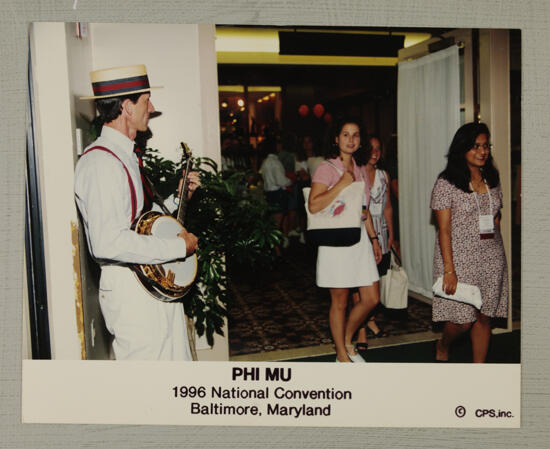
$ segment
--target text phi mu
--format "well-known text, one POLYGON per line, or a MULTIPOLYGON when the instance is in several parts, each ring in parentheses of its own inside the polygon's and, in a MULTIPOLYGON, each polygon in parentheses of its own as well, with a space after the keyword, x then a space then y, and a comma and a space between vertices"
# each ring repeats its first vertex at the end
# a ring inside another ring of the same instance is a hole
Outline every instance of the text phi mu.
POLYGON ((259 367, 241 368, 243 367, 232 367, 232 380, 255 381, 265 380, 266 381, 279 381, 288 382, 292 377, 291 368, 266 367, 262 372, 259 367))

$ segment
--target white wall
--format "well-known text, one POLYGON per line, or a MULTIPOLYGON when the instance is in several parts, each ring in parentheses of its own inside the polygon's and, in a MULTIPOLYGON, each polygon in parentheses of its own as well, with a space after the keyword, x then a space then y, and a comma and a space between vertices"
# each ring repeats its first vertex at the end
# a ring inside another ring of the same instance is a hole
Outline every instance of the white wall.
POLYGON ((200 104, 202 115, 201 119, 203 134, 201 155, 213 159, 221 167, 220 133, 219 126, 219 98, 218 89, 217 66, 215 43, 216 39, 216 32, 215 25, 211 25, 198 25, 199 49, 199 67, 201 83, 200 86, 200 104))
POLYGON ((72 119, 65 29, 62 23, 33 23, 30 43, 33 65, 35 128, 43 215, 48 311, 52 357, 58 359, 81 359, 81 346, 76 321, 79 293, 76 276, 74 268, 72 224, 76 224, 77 220, 73 191, 74 168, 72 119))
MULTIPOLYGON (((87 244, 83 229, 78 222, 78 238, 74 238, 78 245, 74 248, 79 254, 79 267, 75 267, 76 275, 80 280, 80 303, 83 312, 78 318, 78 326, 85 341, 85 352, 82 356, 88 359, 110 359, 111 350, 110 346, 111 338, 105 327, 98 301, 97 302, 99 282, 96 265, 87 254, 87 244)), ((91 39, 86 36, 79 39, 76 35, 76 23, 66 23, 65 28, 67 48, 67 56, 69 68, 69 88, 71 99, 71 111, 73 138, 75 145, 72 156, 76 165, 77 160, 76 133, 77 128, 81 129, 82 140, 80 151, 92 141, 89 122, 95 115, 95 108, 92 102, 79 99, 90 90, 90 81, 89 74, 92 70, 92 46, 91 39)))
MULTIPOLYGON (((146 65, 151 86, 164 86, 164 88, 153 90, 151 100, 156 109, 163 114, 151 120, 149 124, 153 137, 148 141, 148 145, 159 150, 167 157, 173 160, 180 160, 179 142, 183 140, 190 146, 195 156, 209 155, 219 158, 219 123, 217 107, 217 84, 215 50, 214 43, 215 31, 212 25, 124 24, 94 24, 89 25, 94 70, 108 67, 139 64, 146 65), (215 95, 215 106, 212 107, 211 95, 215 95), (216 139, 212 141, 212 133, 216 133, 216 139)), ((88 86, 87 94, 91 94, 91 86, 88 86)))
MULTIPOLYGON (((79 97, 87 94, 90 87, 90 83, 89 74, 92 69, 92 49, 90 40, 86 38, 81 39, 77 38, 75 33, 76 23, 66 23, 65 27, 68 63, 69 67, 69 86, 71 106, 72 129, 81 128, 84 140, 83 145, 85 147, 89 141, 88 137, 89 125, 86 120, 91 121, 95 115, 95 108, 92 102, 79 100, 79 97)), ((77 159, 75 146, 74 162, 76 163, 77 159)), ((76 139, 73 133, 73 141, 76 145, 76 139)))

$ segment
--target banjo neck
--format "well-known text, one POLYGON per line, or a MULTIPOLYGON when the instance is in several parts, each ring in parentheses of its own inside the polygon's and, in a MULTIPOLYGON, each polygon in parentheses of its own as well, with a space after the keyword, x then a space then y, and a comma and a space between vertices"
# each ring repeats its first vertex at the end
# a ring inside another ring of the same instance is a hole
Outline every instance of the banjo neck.
POLYGON ((188 190, 189 191, 187 179, 190 172, 192 168, 192 159, 190 156, 190 151, 185 143, 181 142, 181 145, 183 149, 183 160, 186 160, 185 165, 185 171, 183 175, 182 188, 178 197, 179 201, 179 205, 177 213, 176 218, 183 226, 187 207, 188 190))

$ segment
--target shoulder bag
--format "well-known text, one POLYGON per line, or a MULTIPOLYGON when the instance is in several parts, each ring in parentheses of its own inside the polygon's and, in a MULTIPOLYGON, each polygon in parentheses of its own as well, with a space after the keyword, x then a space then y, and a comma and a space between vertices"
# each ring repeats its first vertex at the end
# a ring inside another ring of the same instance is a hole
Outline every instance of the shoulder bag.
POLYGON ((399 260, 396 254, 392 247, 390 258, 390 266, 385 275, 380 278, 380 301, 386 308, 393 309, 405 309, 408 305, 408 277, 399 260))
MULTIPOLYGON (((321 246, 332 246, 336 247, 349 246, 353 245, 359 242, 361 237, 362 215, 362 204, 364 192, 364 181, 356 181, 351 184, 342 190, 336 199, 329 205, 319 212, 311 213, 308 206, 308 201, 311 188, 307 187, 303 188, 305 207, 307 214, 307 226, 306 237, 308 242, 321 246)), ((330 162, 327 162, 332 166, 343 176, 343 171, 330 162)))

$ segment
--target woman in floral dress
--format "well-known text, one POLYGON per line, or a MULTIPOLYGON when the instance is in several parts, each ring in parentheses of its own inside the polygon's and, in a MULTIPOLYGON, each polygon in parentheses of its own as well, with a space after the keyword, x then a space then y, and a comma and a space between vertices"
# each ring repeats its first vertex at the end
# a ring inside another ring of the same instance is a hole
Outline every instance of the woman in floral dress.
POLYGON ((494 166, 489 140, 490 132, 484 123, 468 123, 458 129, 449 148, 447 167, 439 176, 432 191, 431 206, 435 213, 438 227, 434 257, 434 281, 442 276, 442 289, 448 295, 455 294, 458 282, 479 286, 482 298, 482 305, 480 311, 471 305, 433 295, 433 320, 445 322, 442 338, 436 342, 436 361, 448 361, 450 344, 464 332, 470 331, 474 363, 485 362, 491 334, 491 317, 506 317, 508 313, 508 281, 507 264, 500 229, 500 210, 502 206, 502 195, 498 171, 494 166))

